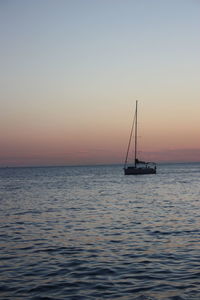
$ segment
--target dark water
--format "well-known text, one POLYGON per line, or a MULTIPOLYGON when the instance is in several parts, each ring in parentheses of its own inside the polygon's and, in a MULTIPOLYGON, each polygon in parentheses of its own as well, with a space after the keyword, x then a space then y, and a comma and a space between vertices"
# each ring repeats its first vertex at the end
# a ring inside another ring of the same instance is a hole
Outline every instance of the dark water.
POLYGON ((124 176, 122 166, 74 167, 30 168, 14 168, 0 169, 0 278, 0 299, 57 299, 135 299, 142 300, 149 299, 200 300, 200 164, 182 164, 166 165, 159 165, 157 175, 136 176, 124 176))

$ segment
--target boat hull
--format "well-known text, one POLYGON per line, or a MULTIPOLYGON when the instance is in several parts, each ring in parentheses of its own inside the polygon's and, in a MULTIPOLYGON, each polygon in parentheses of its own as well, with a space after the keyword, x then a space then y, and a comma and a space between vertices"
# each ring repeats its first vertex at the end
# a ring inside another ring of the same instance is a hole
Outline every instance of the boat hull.
POLYGON ((133 167, 126 167, 128 168, 124 168, 124 174, 127 175, 143 175, 152 174, 156 174, 156 168, 148 167, 141 168, 133 167))

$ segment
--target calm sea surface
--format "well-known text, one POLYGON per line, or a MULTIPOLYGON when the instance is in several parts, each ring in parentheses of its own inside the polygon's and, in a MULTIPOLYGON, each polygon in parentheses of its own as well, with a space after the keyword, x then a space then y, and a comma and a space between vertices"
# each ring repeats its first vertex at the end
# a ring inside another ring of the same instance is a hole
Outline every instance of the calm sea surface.
POLYGON ((164 164, 159 166, 157 175, 129 176, 124 176, 122 166, 64 167, 34 168, 10 168, 0 169, 0 299, 35 299, 50 299, 54 300, 67 299, 121 299, 126 300, 133 299, 142 300, 149 299, 200 300, 200 164, 164 164))

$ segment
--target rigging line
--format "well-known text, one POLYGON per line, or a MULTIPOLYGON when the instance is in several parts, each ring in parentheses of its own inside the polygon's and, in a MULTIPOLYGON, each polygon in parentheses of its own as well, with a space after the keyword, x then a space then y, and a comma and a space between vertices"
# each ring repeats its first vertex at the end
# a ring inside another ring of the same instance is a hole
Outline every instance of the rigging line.
POLYGON ((137 121, 138 123, 137 119, 137 115, 138 107, 137 109, 138 100, 136 100, 136 107, 135 116, 136 120, 135 121, 135 161, 134 159, 135 167, 136 167, 137 152, 137 124, 138 126, 137 121))
POLYGON ((129 151, 132 138, 134 126, 136 119, 136 110, 134 116, 134 117, 132 125, 129 139, 127 151, 125 160, 124 165, 124 169, 126 167, 128 158, 129 151))

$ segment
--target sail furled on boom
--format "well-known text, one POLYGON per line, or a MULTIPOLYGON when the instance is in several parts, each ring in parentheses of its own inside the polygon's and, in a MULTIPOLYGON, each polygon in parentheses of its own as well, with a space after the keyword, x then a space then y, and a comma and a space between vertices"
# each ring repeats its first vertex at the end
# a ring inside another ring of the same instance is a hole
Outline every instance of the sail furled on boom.
POLYGON ((136 158, 135 160, 135 164, 146 164, 148 163, 144 161, 140 161, 140 160, 136 158))

